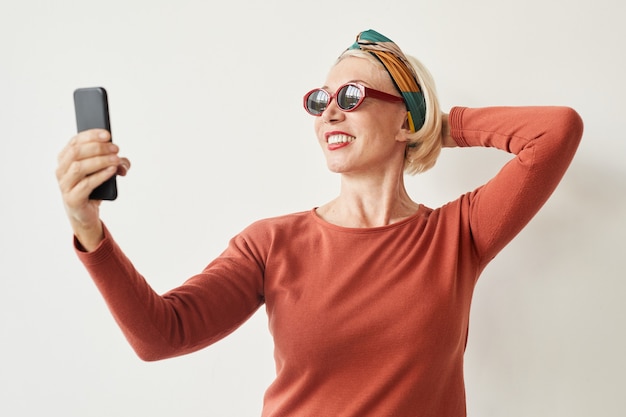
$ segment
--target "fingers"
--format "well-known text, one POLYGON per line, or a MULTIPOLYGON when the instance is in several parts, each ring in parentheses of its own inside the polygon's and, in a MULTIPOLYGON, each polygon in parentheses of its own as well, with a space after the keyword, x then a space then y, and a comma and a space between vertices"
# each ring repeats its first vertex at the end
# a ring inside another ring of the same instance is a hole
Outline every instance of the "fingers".
POLYGON ((94 156, 102 155, 108 152, 117 152, 117 147, 110 142, 110 135, 107 131, 99 129, 95 129, 82 132, 74 136, 67 145, 60 153, 58 157, 59 167, 60 171, 65 171, 70 164, 75 160, 80 160, 94 156))
POLYGON ((65 203, 68 208, 78 208, 83 206, 88 199, 92 191, 98 186, 115 174, 117 167, 115 166, 111 166, 85 177, 83 177, 71 186, 66 186, 60 183, 62 193, 65 203))
POLYGON ((72 205, 87 199, 92 190, 120 170, 125 174, 131 164, 126 158, 122 159, 118 156, 119 147, 110 142, 110 134, 106 130, 98 129, 91 129, 75 135, 58 155, 58 166, 56 172, 57 180, 67 204, 72 205))
POLYGON ((126 158, 120 158, 120 163, 117 168, 117 175, 124 176, 126 175, 131 166, 130 161, 126 158))

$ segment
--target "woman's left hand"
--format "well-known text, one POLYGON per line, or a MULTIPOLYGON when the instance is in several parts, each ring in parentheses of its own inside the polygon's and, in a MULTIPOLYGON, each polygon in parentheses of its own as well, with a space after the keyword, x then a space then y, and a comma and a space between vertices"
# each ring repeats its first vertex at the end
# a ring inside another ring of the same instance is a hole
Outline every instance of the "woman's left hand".
POLYGON ((442 137, 442 147, 454 147, 458 146, 456 142, 450 134, 450 127, 448 121, 448 114, 444 113, 442 115, 442 129, 441 133, 442 137))

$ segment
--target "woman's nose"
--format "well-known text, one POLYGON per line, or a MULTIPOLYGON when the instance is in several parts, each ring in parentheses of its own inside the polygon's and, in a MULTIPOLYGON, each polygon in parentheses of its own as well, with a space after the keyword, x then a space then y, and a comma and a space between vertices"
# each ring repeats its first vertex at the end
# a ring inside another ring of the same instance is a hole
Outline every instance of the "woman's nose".
POLYGON ((337 104, 336 100, 332 99, 324 111, 321 116, 325 123, 331 123, 336 122, 340 120, 344 117, 345 112, 342 111, 337 104))

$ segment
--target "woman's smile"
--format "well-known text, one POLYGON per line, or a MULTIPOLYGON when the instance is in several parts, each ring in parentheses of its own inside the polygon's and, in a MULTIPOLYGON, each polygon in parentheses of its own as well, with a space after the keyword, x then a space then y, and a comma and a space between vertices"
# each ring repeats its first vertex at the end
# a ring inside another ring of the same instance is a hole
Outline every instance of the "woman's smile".
POLYGON ((327 139, 328 149, 331 150, 335 150, 350 145, 356 138, 353 136, 343 133, 337 133, 333 132, 326 135, 327 139))

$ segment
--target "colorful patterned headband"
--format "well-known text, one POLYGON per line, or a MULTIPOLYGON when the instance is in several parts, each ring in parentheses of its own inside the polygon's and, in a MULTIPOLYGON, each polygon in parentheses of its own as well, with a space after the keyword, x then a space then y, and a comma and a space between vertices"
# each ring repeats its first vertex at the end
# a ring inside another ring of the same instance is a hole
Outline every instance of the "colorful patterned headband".
POLYGON ((417 77, 412 66, 398 46, 391 40, 379 33, 373 30, 362 31, 357 37, 356 42, 347 49, 358 49, 369 52, 377 58, 383 65, 390 75, 392 80, 404 99, 407 109, 409 126, 412 132, 419 130, 424 125, 426 110, 426 105, 423 93, 417 81, 417 77))

